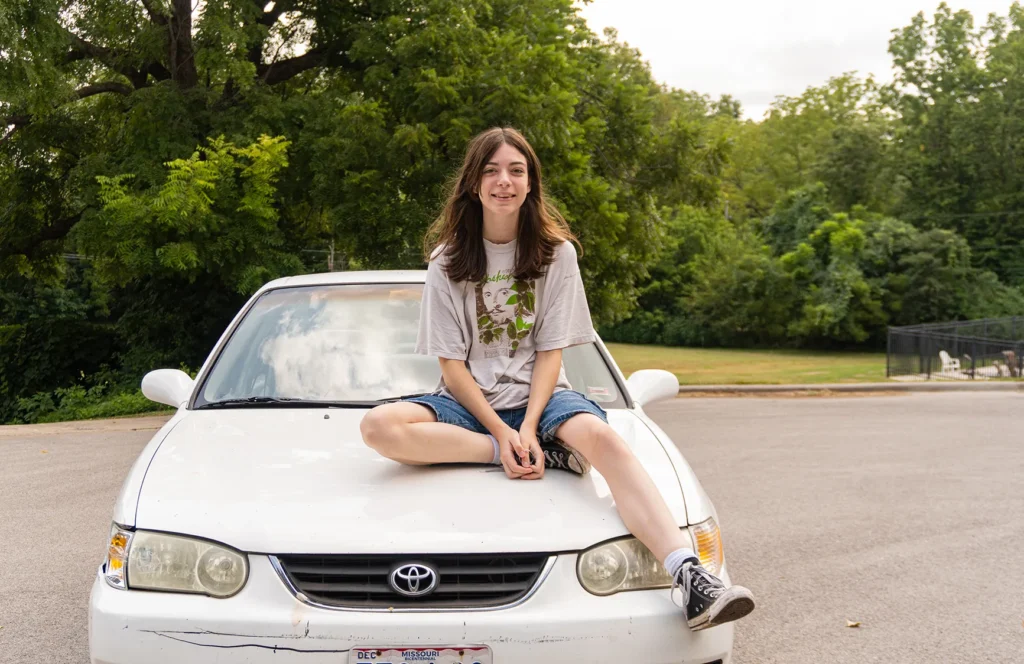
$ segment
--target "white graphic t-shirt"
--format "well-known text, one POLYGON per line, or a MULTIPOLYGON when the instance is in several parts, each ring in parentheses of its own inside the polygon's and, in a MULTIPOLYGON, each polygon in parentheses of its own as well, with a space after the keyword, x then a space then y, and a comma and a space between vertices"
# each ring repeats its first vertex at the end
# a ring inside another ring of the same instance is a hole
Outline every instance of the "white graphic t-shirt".
MULTIPOLYGON (((579 270, 575 248, 568 240, 558 248, 544 275, 534 280, 518 280, 513 276, 517 241, 497 245, 483 239, 487 261, 486 277, 479 283, 450 281, 445 272, 443 250, 439 250, 429 264, 423 298, 416 352, 465 362, 489 404, 496 410, 525 407, 528 402, 534 361, 537 351, 555 350, 596 340, 579 270)), ((572 389, 562 368, 554 390, 572 389)), ((437 393, 454 398, 441 378, 437 393)))

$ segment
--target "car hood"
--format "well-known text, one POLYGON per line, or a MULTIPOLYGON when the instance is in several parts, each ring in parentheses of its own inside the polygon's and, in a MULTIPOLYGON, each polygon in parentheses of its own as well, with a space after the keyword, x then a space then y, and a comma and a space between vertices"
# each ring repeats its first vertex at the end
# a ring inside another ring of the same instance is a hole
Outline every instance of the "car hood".
MULTIPOLYGON (((583 477, 550 469, 541 481, 511 481, 498 466, 466 465, 408 467, 382 457, 362 443, 358 425, 367 410, 333 409, 242 409, 189 412, 160 445, 145 475, 137 505, 136 527, 208 538, 248 552, 277 553, 361 553, 524 552, 578 550, 627 533, 617 514, 607 483, 596 470, 583 477)), ((680 525, 687 523, 680 484, 669 457, 651 430, 630 411, 610 410, 608 419, 648 470, 680 525)))

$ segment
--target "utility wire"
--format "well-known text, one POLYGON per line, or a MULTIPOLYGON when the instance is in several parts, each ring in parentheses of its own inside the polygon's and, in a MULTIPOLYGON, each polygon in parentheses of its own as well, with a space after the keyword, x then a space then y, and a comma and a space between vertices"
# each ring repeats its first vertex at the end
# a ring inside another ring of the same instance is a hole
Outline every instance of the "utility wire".
POLYGON ((1007 216, 1017 216, 1024 215, 1024 208, 1017 210, 1009 210, 986 212, 962 213, 925 213, 913 216, 899 215, 891 215, 895 218, 903 220, 930 220, 989 217, 998 215, 1007 216))

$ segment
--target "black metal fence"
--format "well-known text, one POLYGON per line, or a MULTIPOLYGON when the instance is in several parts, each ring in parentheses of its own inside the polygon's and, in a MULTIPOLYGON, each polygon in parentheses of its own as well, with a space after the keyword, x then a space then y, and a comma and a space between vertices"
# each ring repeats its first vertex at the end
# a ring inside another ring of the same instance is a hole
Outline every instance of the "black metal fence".
POLYGON ((932 379, 961 380, 1024 379, 1024 315, 1016 317, 918 325, 888 328, 887 377, 908 380, 928 380, 932 379))

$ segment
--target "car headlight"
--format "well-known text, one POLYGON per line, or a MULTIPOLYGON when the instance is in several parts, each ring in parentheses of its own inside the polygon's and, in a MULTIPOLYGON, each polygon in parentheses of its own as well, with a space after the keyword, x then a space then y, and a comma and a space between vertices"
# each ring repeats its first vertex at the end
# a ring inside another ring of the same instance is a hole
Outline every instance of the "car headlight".
POLYGON ((118 589, 126 589, 126 575, 127 553, 133 532, 122 529, 116 524, 112 524, 108 546, 108 553, 104 567, 104 576, 108 584, 118 589))
POLYGON ((107 581, 116 587, 204 594, 219 598, 229 597, 240 591, 248 578, 248 561, 245 555, 228 547, 207 541, 176 535, 145 531, 130 532, 114 526, 106 568, 107 581))
MULTIPOLYGON (((672 584, 672 579, 662 565, 644 544, 635 538, 629 537, 599 545, 580 554, 577 565, 577 574, 582 586, 594 595, 608 595, 623 591, 660 588, 669 588, 672 584)), ((702 566, 716 576, 722 567, 723 553, 719 528, 712 517, 700 524, 688 527, 685 531, 696 545, 694 549, 701 560, 702 566)))
POLYGON ((689 527, 690 534, 696 545, 694 549, 701 561, 701 565, 710 573, 717 576, 721 571, 724 561, 724 551, 722 545, 720 530, 713 517, 708 519, 699 524, 689 527))

